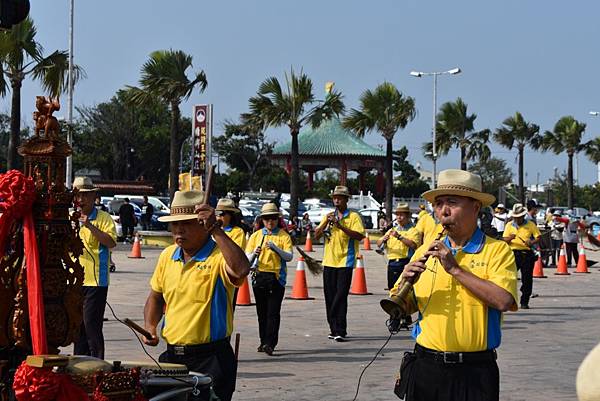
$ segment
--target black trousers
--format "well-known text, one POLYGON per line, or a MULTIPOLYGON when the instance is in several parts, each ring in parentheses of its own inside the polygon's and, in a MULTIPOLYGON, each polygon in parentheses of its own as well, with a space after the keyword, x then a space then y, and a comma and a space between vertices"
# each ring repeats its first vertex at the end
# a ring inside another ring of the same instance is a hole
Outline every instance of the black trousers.
POLYGON ((401 259, 391 260, 388 262, 387 277, 388 289, 392 289, 399 278, 406 264, 409 262, 410 258, 405 258, 401 259))
POLYGON ((499 371, 496 361, 490 361, 474 363, 446 364, 418 357, 413 363, 414 367, 411 373, 411 377, 407 395, 404 401, 499 401, 499 371))
MULTIPOLYGON (((160 355, 159 362, 166 362, 186 365, 189 370, 207 375, 212 378, 214 391, 221 401, 230 401, 235 389, 237 367, 233 350, 228 339, 202 345, 199 349, 191 351, 186 350, 184 355, 176 354, 168 345, 168 349, 160 355)), ((211 398, 209 391, 202 391, 198 397, 189 399, 200 401, 207 401, 211 398)))
POLYGON ((524 250, 515 250, 514 253, 517 270, 521 270, 521 289, 520 287, 521 294, 520 305, 528 305, 532 293, 533 279, 533 272, 535 261, 535 256, 532 251, 524 250))
POLYGON ((567 258, 567 264, 570 265, 573 257, 573 264, 577 265, 579 256, 578 249, 578 243, 573 243, 565 242, 565 250, 567 258))
POLYGON ((123 237, 128 238, 132 237, 134 232, 134 226, 136 226, 132 223, 126 223, 128 224, 123 223, 122 226, 122 231, 123 237))
POLYGON ((330 333, 335 336, 347 336, 347 311, 348 303, 347 299, 352 279, 353 268, 337 268, 325 266, 323 273, 324 296, 326 305, 327 319, 330 329, 330 333))
POLYGON ((83 300, 83 320, 81 325, 79 338, 74 345, 74 353, 77 355, 86 355, 102 359, 104 359, 104 350, 103 323, 104 313, 106 304, 108 287, 82 286, 83 300))
POLYGON ((278 282, 273 273, 272 279, 262 282, 253 283, 253 291, 255 299, 259 328, 260 344, 270 346, 274 349, 278 343, 278 334, 280 326, 280 317, 281 305, 284 297, 285 287, 278 282))

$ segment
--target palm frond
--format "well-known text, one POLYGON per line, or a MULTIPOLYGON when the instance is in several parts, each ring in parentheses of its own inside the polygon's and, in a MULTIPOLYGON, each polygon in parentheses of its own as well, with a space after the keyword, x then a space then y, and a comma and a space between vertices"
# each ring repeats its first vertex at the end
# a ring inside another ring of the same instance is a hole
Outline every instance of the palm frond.
MULTIPOLYGON (((56 97, 68 89, 68 72, 69 70, 68 55, 67 51, 56 51, 42 59, 35 65, 31 71, 33 77, 41 82, 42 87, 52 96, 56 97)), ((73 73, 73 84, 75 85, 78 81, 86 76, 85 71, 79 66, 74 66, 73 73)))

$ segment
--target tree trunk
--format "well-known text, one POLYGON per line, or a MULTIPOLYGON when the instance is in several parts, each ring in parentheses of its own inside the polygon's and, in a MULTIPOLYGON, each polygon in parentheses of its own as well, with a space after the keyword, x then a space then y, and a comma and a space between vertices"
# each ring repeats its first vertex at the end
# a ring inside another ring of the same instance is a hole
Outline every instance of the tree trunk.
POLYGON ((519 154, 519 164, 518 168, 519 180, 519 197, 520 201, 524 206, 525 204, 525 199, 524 176, 524 159, 523 161, 524 153, 524 148, 523 146, 519 146, 518 150, 519 154))
POLYGON ((172 101, 171 106, 170 142, 170 154, 169 177, 169 195, 172 202, 175 193, 178 189, 179 185, 179 173, 180 151, 179 147, 180 143, 178 136, 178 128, 180 117, 180 113, 179 104, 172 101))
POLYGON ((19 167, 17 149, 20 144, 20 129, 21 109, 20 111, 21 103, 21 92, 22 81, 18 80, 15 80, 11 82, 12 93, 11 106, 10 133, 7 154, 7 170, 15 169, 19 167))
POLYGON ((289 131, 292 137, 291 158, 291 174, 290 197, 290 216, 297 216, 298 207, 299 185, 299 147, 298 138, 299 130, 294 128, 289 131))
POLYGON ((393 137, 386 137, 386 159, 385 164, 386 191, 385 198, 386 218, 388 222, 392 222, 392 214, 393 192, 393 146, 392 141, 393 137))
POLYGON ((466 148, 464 147, 460 147, 461 166, 460 169, 466 171, 467 169, 466 150, 466 148))
POLYGON ((571 209, 573 208, 573 197, 574 199, 573 192, 573 154, 569 153, 568 154, 568 163, 567 178, 568 200, 568 208, 571 209))

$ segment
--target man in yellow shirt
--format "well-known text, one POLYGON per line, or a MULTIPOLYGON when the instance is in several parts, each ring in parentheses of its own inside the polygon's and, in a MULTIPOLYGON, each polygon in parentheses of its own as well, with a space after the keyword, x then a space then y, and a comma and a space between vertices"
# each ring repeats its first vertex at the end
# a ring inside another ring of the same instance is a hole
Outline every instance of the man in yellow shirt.
POLYGON ((333 202, 336 210, 324 217, 320 224, 315 230, 315 239, 325 236, 324 256, 323 261, 324 270, 323 274, 324 294, 326 304, 327 318, 330 329, 329 338, 339 342, 344 342, 347 335, 347 299, 352 279, 352 275, 359 249, 359 241, 364 238, 365 231, 359 213, 348 210, 347 205, 350 194, 346 186, 336 186, 332 194, 333 202))
MULTIPOLYGON (((404 358, 402 374, 397 393, 402 398, 413 401, 430 400, 462 400, 497 401, 499 397, 499 376, 495 349, 500 345, 502 313, 516 308, 516 268, 513 255, 506 243, 486 236, 476 224, 480 208, 488 206, 495 200, 494 196, 482 192, 481 177, 462 170, 445 170, 439 173, 437 188, 424 193, 423 197, 432 203, 435 213, 446 233, 446 237, 422 245, 406 266, 401 277, 415 284, 406 301, 412 304, 407 312, 419 312, 418 320, 413 329, 413 336, 416 340, 415 351, 404 358)), ((400 279, 391 293, 397 294, 400 279)))
POLYGON ((212 377, 215 392, 222 401, 230 401, 235 387, 235 359, 230 343, 233 321, 233 289, 243 283, 249 271, 249 263, 242 249, 226 235, 216 220, 214 209, 203 202, 204 194, 199 191, 177 191, 171 206, 171 215, 158 218, 164 222, 169 222, 175 244, 168 247, 161 253, 150 283, 151 289, 144 308, 145 327, 153 336, 152 340, 143 339, 146 344, 153 346, 158 345, 157 328, 163 315, 162 336, 167 343, 167 350, 160 356, 159 361, 183 364, 190 370, 201 372, 212 377))
POLYGON ((514 253, 517 269, 521 271, 521 298, 520 303, 522 309, 529 309, 529 301, 532 293, 533 279, 533 271, 536 257, 531 247, 540 241, 541 235, 536 223, 528 218, 528 212, 522 204, 514 204, 512 211, 513 220, 506 225, 503 235, 503 239, 509 244, 514 253))
POLYGON ((76 200, 78 204, 80 227, 79 234, 85 249, 79 259, 80 263, 84 269, 83 296, 83 319, 79 338, 74 345, 74 353, 78 355, 87 355, 102 359, 104 358, 103 320, 109 282, 110 260, 110 249, 115 247, 117 238, 114 222, 109 214, 95 207, 95 198, 97 194, 98 188, 94 187, 92 180, 87 177, 76 177, 73 183, 73 188, 77 190, 76 200))
POLYGON ((429 213, 423 208, 419 213, 417 222, 415 226, 416 230, 419 234, 420 244, 429 243, 441 232, 443 228, 439 223, 433 212, 429 213))

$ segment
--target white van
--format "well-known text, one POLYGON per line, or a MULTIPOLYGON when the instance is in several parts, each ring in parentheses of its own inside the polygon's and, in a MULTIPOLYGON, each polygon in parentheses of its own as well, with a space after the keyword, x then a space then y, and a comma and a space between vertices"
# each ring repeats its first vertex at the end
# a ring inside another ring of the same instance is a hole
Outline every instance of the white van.
MULTIPOLYGON (((157 197, 152 196, 148 196, 148 202, 153 206, 154 210, 166 213, 170 213, 170 208, 157 197)), ((139 195, 115 195, 113 199, 122 199, 126 198, 143 200, 143 196, 139 195)))

